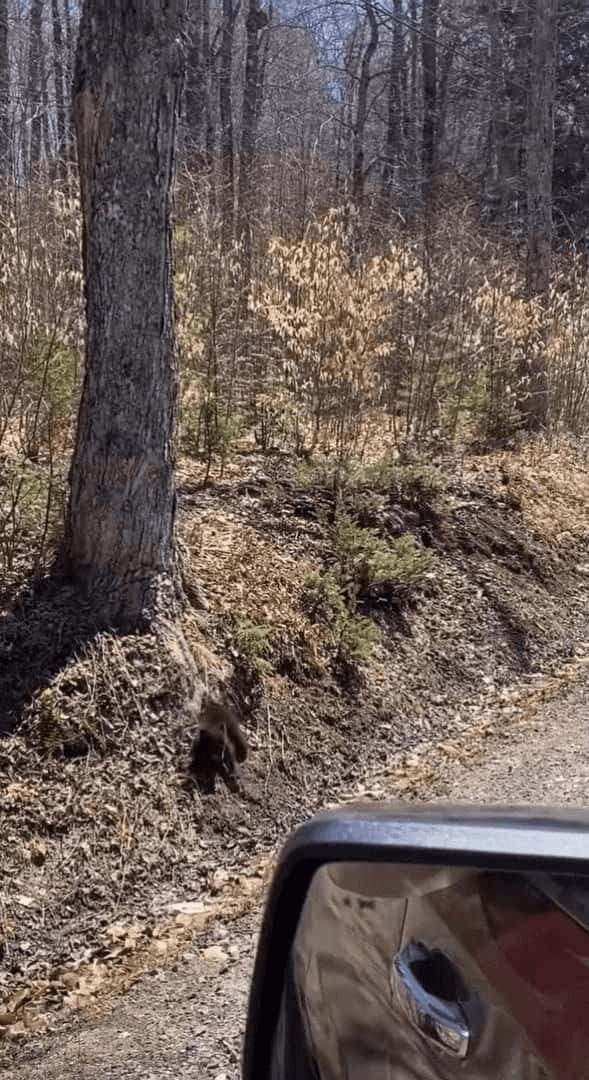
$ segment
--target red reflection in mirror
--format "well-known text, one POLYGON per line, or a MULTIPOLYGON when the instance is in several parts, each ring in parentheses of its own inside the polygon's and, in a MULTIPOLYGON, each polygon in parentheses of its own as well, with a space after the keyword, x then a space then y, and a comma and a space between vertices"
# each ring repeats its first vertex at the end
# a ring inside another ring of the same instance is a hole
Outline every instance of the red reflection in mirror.
POLYGON ((518 877, 483 877, 481 881, 481 898, 491 933, 489 947, 483 947, 476 957, 477 962, 504 999, 513 1015, 522 1026, 558 1080, 579 1080, 588 1075, 589 1049, 589 933, 564 911, 518 877))

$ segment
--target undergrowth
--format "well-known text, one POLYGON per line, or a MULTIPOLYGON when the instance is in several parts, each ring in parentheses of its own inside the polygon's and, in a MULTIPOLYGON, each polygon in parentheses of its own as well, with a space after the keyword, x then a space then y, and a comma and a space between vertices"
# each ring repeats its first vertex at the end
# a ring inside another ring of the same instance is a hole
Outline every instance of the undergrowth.
POLYGON ((373 648, 380 640, 379 628, 372 619, 361 612, 361 606, 371 607, 376 602, 389 602, 392 598, 405 599, 420 586, 432 568, 433 558, 430 553, 420 548, 412 536, 405 534, 390 542, 380 536, 376 530, 359 526, 343 514, 334 527, 328 569, 308 575, 306 586, 306 601, 311 619, 321 619, 329 626, 333 642, 335 662, 360 663, 370 657, 373 648))

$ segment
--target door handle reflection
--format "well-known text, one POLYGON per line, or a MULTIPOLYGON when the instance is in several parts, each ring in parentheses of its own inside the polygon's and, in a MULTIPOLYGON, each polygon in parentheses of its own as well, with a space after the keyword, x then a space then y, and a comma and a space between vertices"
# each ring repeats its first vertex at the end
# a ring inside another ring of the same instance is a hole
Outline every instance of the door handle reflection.
POLYGON ((394 957, 391 970, 391 985, 395 1000, 408 1021, 431 1043, 460 1059, 465 1059, 471 1050, 472 1034, 468 1020, 461 1003, 467 995, 461 979, 448 958, 440 950, 430 950, 421 943, 411 942, 394 957))

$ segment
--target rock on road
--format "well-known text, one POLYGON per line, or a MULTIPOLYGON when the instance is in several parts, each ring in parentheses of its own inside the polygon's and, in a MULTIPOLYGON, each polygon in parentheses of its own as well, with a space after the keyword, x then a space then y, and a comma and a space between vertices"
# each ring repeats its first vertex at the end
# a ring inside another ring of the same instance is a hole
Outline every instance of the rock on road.
MULTIPOLYGON (((228 963, 210 964, 200 952, 185 954, 176 969, 144 976, 123 999, 113 1002, 92 1020, 81 1018, 78 1029, 22 1047, 20 1059, 8 1073, 12 1080, 30 1080, 41 1075, 47 1080, 195 1080, 237 1080, 249 980, 253 963, 257 917, 248 916, 218 928, 220 941, 227 944, 228 963)), ((490 739, 478 763, 453 767, 450 774, 435 782, 431 797, 492 803, 587 804, 589 787, 589 679, 586 675, 573 689, 535 711, 531 717, 519 716, 502 737, 490 739)))

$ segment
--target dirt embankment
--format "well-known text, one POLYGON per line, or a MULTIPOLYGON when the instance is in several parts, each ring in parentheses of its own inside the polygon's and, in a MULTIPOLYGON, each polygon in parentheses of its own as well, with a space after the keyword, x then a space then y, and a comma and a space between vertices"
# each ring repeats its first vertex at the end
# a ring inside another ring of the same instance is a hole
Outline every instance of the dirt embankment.
POLYGON ((526 454, 448 462, 357 477, 345 495, 343 510, 352 521, 391 544, 410 533, 416 552, 428 554, 427 568, 410 588, 379 580, 358 593, 358 615, 381 629, 366 659, 357 665, 336 656, 333 625, 309 605, 309 576, 333 567, 335 498, 316 470, 304 476, 291 461, 243 456, 220 482, 203 491, 196 466, 181 470, 181 527, 193 577, 204 587, 209 609, 189 613, 184 628, 196 651, 206 647, 232 659, 251 750, 240 793, 201 794, 185 777, 191 730, 178 706, 183 692, 181 671, 150 637, 94 635, 75 598, 39 586, 6 607, 0 626, 0 703, 5 717, 20 716, 20 729, 0 742, 1 885, 0 1027, 14 1035, 44 1023, 52 1005, 80 1006, 121 959, 144 946, 154 954, 165 918, 190 933, 203 926, 219 898, 235 903, 256 893, 255 851, 270 851, 299 818, 398 762, 390 793, 403 791, 414 748, 440 739, 464 745, 493 700, 500 704, 509 685, 571 661, 586 635, 589 586, 589 472, 579 458, 540 450, 526 454))
MULTIPOLYGON (((109 993, 100 995, 87 1009, 54 1018, 61 1037, 37 1037, 13 1047, 11 1076, 16 1080, 32 1080, 42 1074, 45 1080, 124 1080, 194 1080, 238 1080, 248 992, 256 946, 256 932, 261 912, 261 888, 251 890, 249 911, 222 902, 204 934, 194 927, 169 963, 161 955, 140 970, 120 972, 109 993)), ((538 679, 514 692, 505 692, 499 701, 482 712, 475 728, 409 755, 367 779, 373 798, 402 793, 403 797, 514 804, 523 802, 586 805, 589 780, 588 665, 578 659, 554 676, 538 679)), ((350 790, 349 798, 368 797, 366 790, 350 790)))

